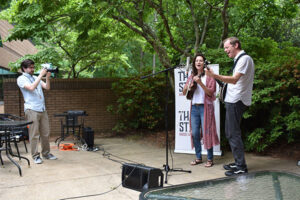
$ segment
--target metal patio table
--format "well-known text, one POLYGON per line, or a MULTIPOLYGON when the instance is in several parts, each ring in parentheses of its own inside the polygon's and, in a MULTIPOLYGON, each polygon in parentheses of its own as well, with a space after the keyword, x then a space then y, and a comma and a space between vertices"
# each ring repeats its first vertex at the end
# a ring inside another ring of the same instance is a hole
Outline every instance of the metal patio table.
POLYGON ((20 166, 17 162, 13 160, 11 156, 16 157, 18 157, 24 159, 28 162, 28 166, 30 166, 30 162, 26 157, 20 156, 13 154, 11 148, 10 144, 11 140, 11 132, 16 128, 18 128, 26 126, 33 123, 32 121, 20 120, 16 121, 0 121, 0 124, 1 136, 3 136, 4 140, 4 146, 1 147, 1 151, 5 150, 7 158, 18 168, 20 176, 22 176, 22 171, 20 166))

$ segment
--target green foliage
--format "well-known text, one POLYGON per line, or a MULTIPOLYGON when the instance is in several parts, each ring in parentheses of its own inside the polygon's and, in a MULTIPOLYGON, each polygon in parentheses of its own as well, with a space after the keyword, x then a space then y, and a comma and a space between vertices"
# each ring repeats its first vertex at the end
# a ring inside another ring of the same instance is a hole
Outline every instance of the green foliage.
POLYGON ((154 78, 150 78, 142 80, 139 78, 128 78, 120 79, 113 83, 112 88, 117 98, 117 105, 110 105, 107 110, 117 115, 119 120, 117 124, 114 129, 115 130, 120 132, 127 129, 148 129, 152 130, 158 128, 163 121, 164 111, 163 100, 162 95, 165 89, 164 82, 164 78, 159 76, 155 76, 154 78))
POLYGON ((295 35, 294 31, 300 30, 298 29, 297 14, 299 17, 299 5, 295 4, 295 0, 255 0, 249 1, 237 0, 232 2, 233 6, 229 11, 230 19, 234 22, 230 23, 230 27, 233 35, 241 37, 246 37, 271 38, 277 42, 292 41, 295 45, 299 34, 295 35))
POLYGON ((20 39, 20 40, 32 38, 36 45, 40 45, 40 51, 35 57, 40 60, 44 60, 48 59, 47 62, 52 62, 56 61, 56 65, 59 65, 61 75, 66 78, 79 78, 81 73, 86 76, 86 72, 93 73, 102 67, 111 71, 115 71, 112 66, 117 66, 120 68, 128 68, 127 56, 121 53, 124 43, 123 41, 128 37, 127 32, 119 26, 114 26, 114 20, 104 17, 107 11, 101 7, 101 3, 93 6, 90 0, 85 1, 77 0, 65 0, 61 1, 55 0, 50 2, 42 0, 40 1, 31 1, 21 0, 19 1, 12 1, 8 9, 1 12, 0 17, 7 20, 15 25, 7 39, 9 41, 20 39))
POLYGON ((283 48, 279 49, 277 43, 269 39, 261 39, 249 38, 247 45, 244 47, 249 49, 249 52, 257 52, 254 56, 256 67, 254 86, 253 95, 252 99, 253 103, 248 112, 247 111, 248 122, 243 129, 248 131, 246 149, 251 150, 261 151, 280 140, 284 140, 288 142, 293 142, 299 137, 300 127, 300 100, 299 96, 300 82, 300 49, 293 47, 287 47, 283 44, 283 48))
POLYGON ((5 8, 9 5, 10 1, 11 0, 0 0, 0 10, 2 10, 2 8, 5 8))
MULTIPOLYGON (((245 145, 248 150, 262 151, 269 146, 281 140, 292 142, 296 140, 299 134, 299 73, 300 47, 299 5, 293 0, 255 0, 249 1, 239 0, 229 1, 228 8, 224 9, 224 1, 214 0, 206 1, 202 0, 178 1, 169 0, 159 1, 155 0, 139 1, 111 0, 96 1, 90 0, 19 0, 9 1, 1 0, 0 5, 0 17, 15 25, 7 41, 30 39, 38 46, 39 52, 35 55, 26 55, 25 58, 33 58, 38 68, 41 63, 50 62, 61 70, 61 77, 127 77, 136 76, 151 69, 153 53, 157 58, 156 65, 158 70, 160 64, 165 67, 179 64, 188 55, 192 55, 198 50, 204 53, 209 61, 220 64, 220 74, 227 74, 233 64, 232 60, 224 53, 223 49, 217 49, 220 43, 221 36, 237 36, 241 40, 243 49, 254 58, 256 69, 253 97, 253 104, 244 116, 247 122, 242 128, 246 134, 247 141, 245 145), (229 22, 228 27, 224 26, 225 22, 229 22), (222 18, 222 12, 228 17, 222 18)), ((160 97, 161 91, 164 87, 160 85, 162 80, 156 78, 143 81, 136 79, 123 79, 114 85, 119 105, 110 106, 110 110, 120 116, 120 122, 115 129, 122 130, 129 128, 146 128, 153 129, 158 127, 162 115, 160 97)), ((11 68, 15 70, 19 69, 21 60, 10 64, 11 68)))
POLYGON ((43 48, 43 50, 34 55, 27 55, 23 57, 15 62, 11 62, 9 63, 9 67, 11 71, 16 72, 19 70, 20 70, 20 65, 23 60, 28 59, 32 59, 35 63, 36 70, 34 71, 36 72, 42 68, 41 64, 47 63, 51 63, 54 66, 59 68, 60 72, 61 73, 56 74, 56 77, 61 77, 64 72, 64 68, 65 70, 67 68, 69 64, 67 60, 62 60, 61 61, 60 56, 57 51, 53 48, 43 48))
POLYGON ((264 144, 263 136, 266 134, 265 129, 261 128, 256 128, 255 130, 248 135, 247 146, 246 144, 246 149, 249 150, 253 149, 255 147, 258 152, 260 152, 264 150, 268 145, 265 142, 264 144))

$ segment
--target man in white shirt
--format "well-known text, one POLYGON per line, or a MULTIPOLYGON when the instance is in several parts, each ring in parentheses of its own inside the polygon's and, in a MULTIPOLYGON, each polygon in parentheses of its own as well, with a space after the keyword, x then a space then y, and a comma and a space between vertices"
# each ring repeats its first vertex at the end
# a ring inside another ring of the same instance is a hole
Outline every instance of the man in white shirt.
POLYGON ((247 107, 251 105, 252 92, 254 75, 254 64, 253 59, 242 50, 240 41, 235 37, 230 37, 223 41, 224 46, 224 50, 230 58, 234 58, 234 67, 232 76, 226 76, 222 75, 214 74, 213 70, 205 70, 207 75, 224 82, 228 83, 226 95, 225 100, 226 114, 225 125, 225 132, 231 148, 235 162, 223 166, 226 171, 224 175, 229 176, 247 173, 248 171, 244 155, 244 146, 243 144, 240 126, 242 116, 247 107))
POLYGON ((41 151, 43 158, 51 160, 58 159, 50 153, 50 148, 49 137, 50 133, 48 115, 45 106, 45 102, 42 88, 43 89, 50 90, 50 79, 51 73, 46 71, 48 69, 43 68, 38 76, 34 76, 34 63, 31 59, 26 59, 21 63, 21 67, 23 74, 17 78, 17 83, 23 95, 24 99, 24 106, 25 118, 29 121, 33 121, 33 124, 29 125, 29 138, 31 149, 31 154, 36 164, 41 164, 43 161, 38 150, 39 140, 40 138, 41 142, 41 151), (46 83, 40 79, 46 74, 46 83))

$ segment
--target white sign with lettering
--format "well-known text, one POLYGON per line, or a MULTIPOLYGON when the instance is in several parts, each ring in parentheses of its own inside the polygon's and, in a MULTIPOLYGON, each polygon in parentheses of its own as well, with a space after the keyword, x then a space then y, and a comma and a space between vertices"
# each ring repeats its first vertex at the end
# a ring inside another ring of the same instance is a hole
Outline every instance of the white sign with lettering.
MULTIPOLYGON (((192 144, 192 139, 190 129, 190 124, 189 124, 191 101, 186 99, 186 96, 182 94, 183 89, 189 75, 186 73, 186 69, 182 68, 177 68, 174 70, 175 82, 175 113, 175 153, 186 153, 195 154, 194 148, 192 144)), ((220 105, 218 97, 214 103, 215 113, 216 127, 218 136, 220 141, 220 105)), ((219 64, 211 64, 207 66, 209 66, 215 73, 219 73, 219 64)), ((221 155, 222 153, 219 145, 214 147, 214 155, 221 155)), ((202 154, 207 154, 207 152, 202 144, 202 154)), ((216 93, 218 93, 219 89, 218 83, 216 86, 216 93)))

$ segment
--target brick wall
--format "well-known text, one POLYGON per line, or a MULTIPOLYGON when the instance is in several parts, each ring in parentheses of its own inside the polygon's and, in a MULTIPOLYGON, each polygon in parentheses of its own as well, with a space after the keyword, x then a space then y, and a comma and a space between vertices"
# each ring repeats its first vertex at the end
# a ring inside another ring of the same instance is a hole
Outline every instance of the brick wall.
MULTIPOLYGON (((51 135, 53 136, 60 135, 60 122, 61 118, 57 117, 54 117, 54 114, 64 112, 70 110, 85 110, 88 115, 84 118, 85 122, 85 126, 91 127, 95 130, 95 134, 110 134, 117 120, 117 116, 112 115, 111 113, 107 112, 107 106, 115 102, 116 98, 110 88, 113 81, 112 79, 51 79, 51 90, 44 92, 46 103, 46 107, 50 122, 51 135)), ((24 116, 24 103, 22 94, 16 83, 16 79, 5 79, 3 84, 5 113, 16 114, 14 115, 24 116)))

